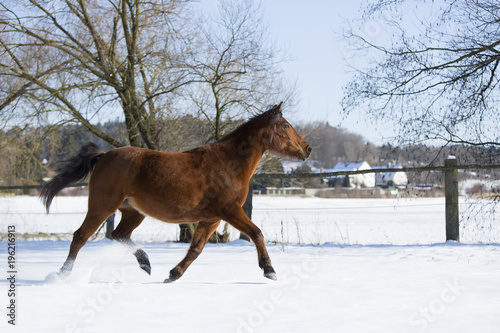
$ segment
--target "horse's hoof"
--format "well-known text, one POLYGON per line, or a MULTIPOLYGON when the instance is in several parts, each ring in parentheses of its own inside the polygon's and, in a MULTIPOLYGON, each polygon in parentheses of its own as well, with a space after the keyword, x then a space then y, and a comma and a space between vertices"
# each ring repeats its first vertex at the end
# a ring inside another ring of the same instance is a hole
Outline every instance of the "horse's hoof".
POLYGON ((164 283, 170 283, 175 281, 179 279, 183 274, 179 272, 176 268, 174 268, 170 271, 169 276, 170 277, 166 279, 165 278, 164 283))
POLYGON ((45 283, 53 284, 58 283, 59 283, 64 280, 64 276, 61 276, 59 272, 54 272, 49 274, 48 274, 45 279, 45 283))
POLYGON ((171 283, 179 279, 181 276, 180 274, 176 274, 174 270, 173 269, 170 273, 169 278, 165 279, 164 282, 165 283, 171 283), (171 272, 173 271, 174 273, 171 272))
POLYGON ((150 262, 148 256, 145 251, 141 250, 143 249, 138 249, 134 254, 136 257, 140 267, 142 269, 147 273, 150 275, 151 275, 151 267, 150 262))
POLYGON ((61 269, 60 270, 57 274, 61 279, 63 279, 69 277, 71 274, 71 270, 61 269))
POLYGON ((147 264, 142 264, 141 263, 140 268, 143 270, 148 274, 151 275, 151 266, 147 264))
POLYGON ((268 272, 270 273, 265 273, 264 276, 269 279, 276 281, 277 280, 277 276, 275 272, 268 272))

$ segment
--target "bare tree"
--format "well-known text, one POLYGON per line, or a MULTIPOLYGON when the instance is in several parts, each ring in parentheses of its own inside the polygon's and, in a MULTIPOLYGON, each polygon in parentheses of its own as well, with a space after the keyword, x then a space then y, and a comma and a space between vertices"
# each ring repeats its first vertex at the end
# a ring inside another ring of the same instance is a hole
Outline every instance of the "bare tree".
POLYGON ((37 124, 63 124, 69 122, 81 123, 97 136, 116 147, 128 144, 158 149, 162 129, 161 121, 171 110, 171 97, 191 81, 188 68, 185 63, 186 54, 190 53, 189 31, 180 29, 185 21, 183 14, 186 1, 94 0, 22 0, 1 4, 0 21, 2 32, 0 36, 0 101, 0 117, 4 124, 11 125, 15 122, 37 124), (129 142, 122 142, 103 132, 95 124, 100 120, 113 116, 124 118, 129 142))
POLYGON ((403 0, 377 0, 365 8, 364 22, 370 22, 372 31, 367 33, 360 29, 350 28, 345 34, 354 49, 362 52, 363 58, 355 66, 355 75, 345 88, 343 107, 347 114, 359 110, 383 123, 397 126, 402 141, 422 142, 428 140, 440 140, 446 144, 461 143, 476 145, 500 145, 498 97, 500 50, 500 6, 497 0, 453 0, 412 2, 403 0))
POLYGON ((190 100, 195 106, 199 114, 209 122, 213 129, 213 142, 219 139, 232 128, 225 128, 224 125, 235 126, 229 119, 243 119, 262 110, 269 105, 285 100, 288 108, 293 105, 294 85, 286 85, 279 65, 286 60, 285 56, 269 39, 267 29, 260 6, 257 2, 249 0, 222 0, 219 4, 217 14, 209 17, 205 16, 198 19, 198 29, 202 42, 193 62, 195 73, 198 83, 190 86, 190 100))

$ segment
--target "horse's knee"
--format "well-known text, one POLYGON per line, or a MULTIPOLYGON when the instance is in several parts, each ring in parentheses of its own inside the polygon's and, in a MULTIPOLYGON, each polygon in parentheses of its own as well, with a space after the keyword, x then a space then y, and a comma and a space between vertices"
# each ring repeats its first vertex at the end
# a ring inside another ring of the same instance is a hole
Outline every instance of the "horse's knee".
POLYGON ((264 237, 260 229, 258 227, 256 230, 252 230, 252 232, 248 235, 252 240, 255 244, 264 243, 264 237))

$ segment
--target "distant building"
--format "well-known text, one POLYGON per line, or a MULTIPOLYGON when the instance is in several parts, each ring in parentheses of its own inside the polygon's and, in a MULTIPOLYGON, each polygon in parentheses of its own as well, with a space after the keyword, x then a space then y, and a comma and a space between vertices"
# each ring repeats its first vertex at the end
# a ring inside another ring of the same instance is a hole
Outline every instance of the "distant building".
MULTIPOLYGON (((341 175, 334 177, 328 178, 328 182, 330 186, 335 186, 340 185, 344 187, 364 188, 375 187, 375 175, 372 173, 367 173, 365 174, 350 175, 348 176, 341 175)), ((336 172, 349 171, 368 170, 372 168, 365 160, 360 162, 340 162, 335 165, 333 169, 325 169, 324 172, 336 172)))
POLYGON ((266 194, 271 195, 291 196, 292 195, 304 195, 305 193, 305 189, 300 187, 285 187, 281 188, 273 187, 267 187, 266 190, 266 194))
POLYGON ((290 173, 300 167, 304 164, 308 165, 310 168, 312 173, 320 173, 322 169, 315 167, 315 161, 311 160, 308 160, 304 162, 303 161, 287 160, 282 160, 281 163, 282 164, 284 173, 290 173))
POLYGON ((385 166, 374 166, 373 169, 383 171, 375 173, 375 182, 376 186, 385 187, 385 188, 390 187, 406 187, 408 182, 407 174, 404 172, 383 172, 384 169, 393 168, 397 168, 401 170, 402 166, 396 165, 387 165, 385 166))

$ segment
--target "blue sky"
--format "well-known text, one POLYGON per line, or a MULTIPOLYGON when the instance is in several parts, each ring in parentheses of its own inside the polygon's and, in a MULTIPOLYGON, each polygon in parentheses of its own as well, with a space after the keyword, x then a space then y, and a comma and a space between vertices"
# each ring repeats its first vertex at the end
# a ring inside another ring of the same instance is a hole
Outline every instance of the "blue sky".
POLYGON ((330 125, 343 127, 352 132, 362 135, 365 139, 377 144, 383 144, 394 131, 379 124, 376 127, 370 119, 365 119, 361 113, 350 115, 347 119, 342 120, 340 101, 342 97, 342 88, 348 81, 350 77, 348 65, 346 60, 350 58, 350 53, 346 43, 340 36, 347 23, 355 21, 353 26, 358 26, 373 37, 383 33, 379 25, 375 21, 361 22, 361 4, 367 0, 337 1, 315 0, 310 1, 286 0, 265 0, 262 4, 269 26, 272 39, 293 57, 292 61, 283 65, 286 74, 298 81, 300 97, 299 111, 294 116, 295 120, 312 121, 328 121, 330 125))

